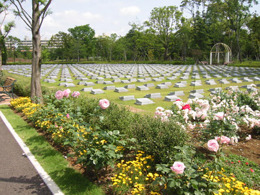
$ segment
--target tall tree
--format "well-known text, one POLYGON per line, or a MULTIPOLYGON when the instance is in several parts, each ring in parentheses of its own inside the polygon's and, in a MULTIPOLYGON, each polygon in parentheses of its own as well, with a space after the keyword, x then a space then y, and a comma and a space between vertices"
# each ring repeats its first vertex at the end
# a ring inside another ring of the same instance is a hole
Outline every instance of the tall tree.
POLYGON ((178 30, 178 25, 180 21, 182 14, 182 12, 178 10, 179 9, 175 6, 166 6, 162 7, 156 7, 151 11, 149 21, 146 21, 145 24, 148 28, 149 27, 150 31, 157 35, 159 41, 162 45, 164 49, 164 60, 167 60, 170 56, 170 51, 171 37, 174 31, 178 30))
POLYGON ((41 86, 41 41, 40 30, 43 22, 46 17, 50 12, 48 9, 52 1, 53 0, 32 0, 32 12, 30 16, 30 12, 26 11, 23 5, 24 1, 26 0, 7 0, 5 1, 9 1, 15 6, 16 10, 15 9, 14 13, 21 18, 26 25, 31 31, 32 35, 33 48, 32 55, 33 59, 32 60, 31 85, 31 96, 32 102, 43 103, 42 91, 41 86))
POLYGON ((74 42, 74 47, 77 52, 77 58, 79 62, 80 57, 82 57, 86 56, 87 58, 93 55, 94 47, 94 41, 95 31, 88 25, 90 24, 85 24, 87 25, 77 26, 73 28, 69 28, 68 30, 71 34, 74 39, 75 43, 74 42))
POLYGON ((241 63, 242 61, 241 49, 240 42, 240 36, 241 32, 245 26, 251 15, 250 10, 250 9, 253 5, 254 4, 258 4, 258 0, 211 0, 209 4, 209 5, 213 11, 217 12, 221 11, 221 13, 220 17, 225 17, 226 27, 228 27, 229 28, 231 33, 234 33, 235 37, 237 58, 241 63))
POLYGON ((7 46, 9 49, 9 57, 13 57, 13 62, 15 62, 16 54, 16 49, 18 46, 18 45, 21 41, 19 38, 11 36, 8 36, 6 39, 6 43, 8 43, 8 46, 7 46))
MULTIPOLYGON (((5 45, 5 39, 8 35, 12 28, 15 26, 14 21, 13 21, 6 23, 5 22, 6 17, 8 13, 7 12, 8 8, 9 10, 10 4, 7 2, 0 2, 0 15, 3 15, 3 18, 1 22, 0 23, 0 70, 2 70, 3 55, 2 56, 3 51, 5 51, 6 50, 5 45)), ((5 56, 6 54, 6 53, 4 54, 5 56)))
POLYGON ((51 49, 53 50, 52 53, 55 51, 55 54, 50 54, 53 55, 52 60, 53 58, 58 59, 62 59, 62 60, 66 59, 67 61, 72 58, 73 55, 72 40, 73 39, 71 35, 67 33, 59 31, 57 34, 53 35, 49 41, 49 46, 53 47, 55 49, 51 49))
POLYGON ((247 25, 250 31, 250 37, 252 46, 253 44, 254 50, 255 52, 253 54, 255 59, 259 60, 260 58, 260 30, 259 32, 260 26, 260 16, 259 16, 255 14, 249 21, 247 25))

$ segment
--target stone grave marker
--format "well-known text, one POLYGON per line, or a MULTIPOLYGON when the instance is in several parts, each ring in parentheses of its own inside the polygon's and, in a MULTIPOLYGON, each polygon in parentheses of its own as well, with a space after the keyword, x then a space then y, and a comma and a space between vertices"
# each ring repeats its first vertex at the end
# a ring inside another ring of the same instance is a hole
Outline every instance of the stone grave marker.
POLYGON ((92 82, 85 82, 85 86, 94 86, 96 85, 92 82))
POLYGON ((167 89, 170 88, 166 85, 162 84, 158 84, 156 87, 156 89, 167 89))
POLYGON ((135 104, 138 105, 144 105, 153 104, 155 103, 151 100, 147 98, 137 98, 135 104))
POLYGON ((90 91, 94 89, 91 87, 87 88, 84 88, 80 90, 86 92, 92 92, 90 91))
POLYGON ((153 98, 151 99, 155 98, 153 99, 157 98, 161 98, 161 94, 159 93, 150 93, 152 94, 148 94, 143 97, 148 98, 153 98))
POLYGON ((154 83, 146 83, 148 84, 144 84, 144 86, 149 87, 154 87, 154 83))
POLYGON ((102 89, 106 90, 115 90, 116 87, 114 86, 107 86, 102 89))
POLYGON ((132 89, 136 88, 136 85, 135 84, 132 84, 124 86, 124 88, 128 89, 132 88, 132 89))
POLYGON ((93 95, 99 94, 103 94, 105 92, 101 89, 92 89, 91 92, 91 94, 95 94, 93 95))
POLYGON ((103 84, 115 84, 111 81, 103 81, 103 84))
POLYGON ((120 96, 119 99, 123 101, 135 100, 135 99, 134 95, 130 95, 128 96, 120 96))
POLYGON ((184 96, 185 95, 183 91, 174 91, 176 92, 172 92, 167 95, 171 96, 173 95, 178 96, 184 96))
POLYGON ((143 85, 142 86, 138 86, 137 85, 136 90, 143 91, 145 90, 149 90, 149 88, 143 85))
POLYGON ((203 95, 199 93, 190 93, 189 98, 193 99, 198 98, 198 99, 203 98, 204 98, 204 95, 203 95))
POLYGON ((76 86, 72 83, 67 83, 66 82, 65 87, 74 87, 76 86))
POLYGON ((122 87, 118 87, 113 91, 116 92, 120 93, 124 92, 128 92, 128 90, 126 88, 122 87))
POLYGON ((165 97, 164 101, 173 102, 177 100, 178 99, 182 100, 177 96, 175 95, 171 95, 169 96, 165 96, 165 97))
POLYGON ((211 80, 207 80, 204 82, 208 85, 217 85, 217 84, 214 79, 209 79, 211 80))

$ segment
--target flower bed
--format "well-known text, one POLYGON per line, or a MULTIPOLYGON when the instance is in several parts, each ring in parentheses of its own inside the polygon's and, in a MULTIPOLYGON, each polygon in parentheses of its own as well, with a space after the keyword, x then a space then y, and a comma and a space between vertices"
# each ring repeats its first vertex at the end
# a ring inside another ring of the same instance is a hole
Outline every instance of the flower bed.
POLYGON ((167 110, 161 107, 157 107, 154 118, 133 114, 110 103, 107 99, 98 100, 82 99, 79 92, 72 92, 68 89, 46 97, 44 106, 31 103, 30 98, 19 98, 11 101, 11 106, 17 110, 23 112, 29 121, 46 132, 54 143, 68 151, 77 161, 85 171, 93 172, 95 180, 99 180, 112 168, 112 174, 110 187, 114 194, 231 194, 260 194, 260 192, 253 189, 259 189, 259 170, 256 164, 250 162, 250 166, 241 166, 238 170, 230 168, 229 157, 222 152, 222 148, 231 144, 235 144, 241 139, 250 140, 250 135, 241 135, 240 130, 243 125, 258 131, 260 126, 259 101, 259 92, 253 87, 250 92, 244 92, 231 90, 226 93, 220 92, 207 100, 188 100, 188 102, 177 101, 167 110), (190 143, 188 134, 195 130, 199 133, 201 142, 208 144, 202 146, 207 149, 206 153, 201 153, 190 143), (239 174, 240 170, 251 176, 246 178, 239 174))

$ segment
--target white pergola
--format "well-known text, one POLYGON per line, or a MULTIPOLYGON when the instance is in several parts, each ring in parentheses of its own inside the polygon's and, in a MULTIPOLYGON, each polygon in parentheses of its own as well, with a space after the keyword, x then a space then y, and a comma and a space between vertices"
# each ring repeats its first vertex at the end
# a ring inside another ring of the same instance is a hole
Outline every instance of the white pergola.
POLYGON ((212 60, 213 54, 215 54, 215 58, 217 58, 217 62, 219 65, 220 58, 220 54, 224 53, 225 55, 225 60, 224 64, 229 63, 232 56, 232 53, 230 47, 224 43, 219 43, 215 44, 212 48, 210 52, 210 65, 212 65, 212 60))

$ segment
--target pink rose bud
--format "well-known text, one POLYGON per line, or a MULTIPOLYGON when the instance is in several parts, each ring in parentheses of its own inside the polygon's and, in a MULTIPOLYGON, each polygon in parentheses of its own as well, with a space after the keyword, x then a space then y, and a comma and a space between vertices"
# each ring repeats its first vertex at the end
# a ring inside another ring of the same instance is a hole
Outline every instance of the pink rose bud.
POLYGON ((184 164, 185 163, 179 162, 176 161, 176 163, 175 161, 172 167, 170 167, 172 171, 173 171, 177 174, 182 174, 183 173, 185 168, 186 168, 184 164))
POLYGON ((108 108, 110 104, 109 100, 105 99, 101 99, 99 102, 99 106, 103 109, 107 109, 108 108))
POLYGON ((219 144, 218 144, 217 140, 213 139, 211 140, 209 140, 207 144, 208 148, 208 150, 212 151, 217 152, 219 148, 219 144))
POLYGON ((66 116, 69 120, 70 116, 69 113, 68 115, 67 113, 66 116))

